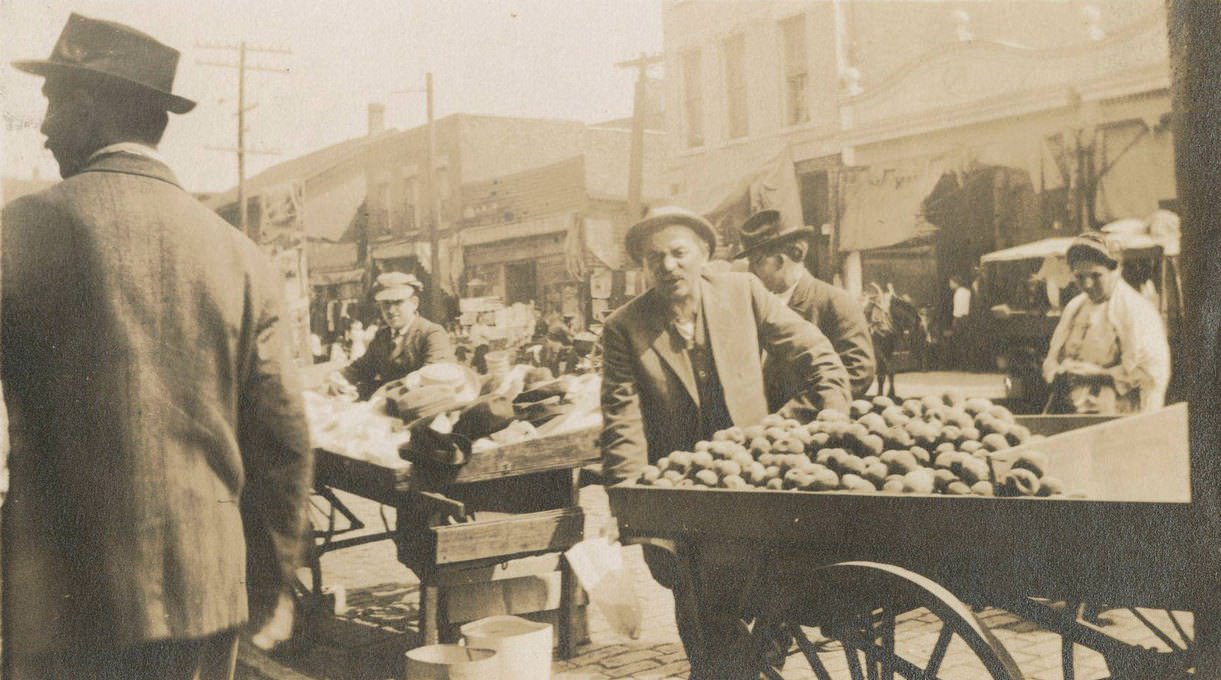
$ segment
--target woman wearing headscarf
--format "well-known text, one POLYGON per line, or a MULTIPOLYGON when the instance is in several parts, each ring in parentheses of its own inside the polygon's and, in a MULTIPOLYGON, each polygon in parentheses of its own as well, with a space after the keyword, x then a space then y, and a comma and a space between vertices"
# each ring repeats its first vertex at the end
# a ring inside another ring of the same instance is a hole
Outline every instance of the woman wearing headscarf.
POLYGON ((1120 414, 1154 410, 1162 406, 1170 375, 1170 353, 1164 326, 1157 308, 1121 278, 1118 259, 1102 234, 1091 231, 1075 239, 1067 252, 1067 260, 1075 281, 1083 291, 1067 304, 1051 340, 1048 354, 1043 366, 1044 379, 1053 385, 1047 410, 1052 412, 1120 414))

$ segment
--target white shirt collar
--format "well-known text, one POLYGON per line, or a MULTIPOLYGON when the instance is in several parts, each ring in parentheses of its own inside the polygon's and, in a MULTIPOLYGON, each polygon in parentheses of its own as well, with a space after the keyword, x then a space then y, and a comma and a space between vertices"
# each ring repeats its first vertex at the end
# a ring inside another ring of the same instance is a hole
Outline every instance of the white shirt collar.
POLYGON ((789 305, 800 280, 799 280, 777 296, 787 306, 789 305))
POLYGON ((103 156, 118 153, 124 153, 146 157, 168 165, 163 157, 152 147, 136 142, 120 142, 103 147, 96 151, 87 159, 86 163, 91 162, 97 158, 103 156))

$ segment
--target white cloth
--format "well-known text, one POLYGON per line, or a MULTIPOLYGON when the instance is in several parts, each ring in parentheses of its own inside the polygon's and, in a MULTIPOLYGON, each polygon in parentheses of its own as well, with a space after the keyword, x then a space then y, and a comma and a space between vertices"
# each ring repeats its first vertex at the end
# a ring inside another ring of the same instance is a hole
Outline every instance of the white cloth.
POLYGON ((953 301, 952 314, 953 318, 961 318, 966 317, 970 314, 971 295, 971 291, 968 287, 963 286, 956 289, 953 294, 953 301))
POLYGON ((96 151, 87 159, 87 163, 98 157, 115 153, 125 153, 147 157, 162 163, 168 165, 163 157, 153 148, 149 146, 135 142, 119 142, 102 148, 96 151))
MULTIPOLYGON (((1110 370, 1118 394, 1124 395, 1135 389, 1140 389, 1141 411, 1157 410, 1164 404, 1165 393, 1170 379, 1170 351, 1164 326, 1158 310, 1138 292, 1120 278, 1110 298, 1106 303, 1107 318, 1118 333, 1121 351, 1121 363, 1110 370)), ((1070 331, 1074 317, 1089 298, 1083 292, 1068 303, 1051 339, 1048 354, 1043 365, 1044 379, 1050 383, 1059 370, 1061 353, 1070 331)))
POLYGON ((789 306, 798 284, 800 280, 778 295, 785 306, 789 306))

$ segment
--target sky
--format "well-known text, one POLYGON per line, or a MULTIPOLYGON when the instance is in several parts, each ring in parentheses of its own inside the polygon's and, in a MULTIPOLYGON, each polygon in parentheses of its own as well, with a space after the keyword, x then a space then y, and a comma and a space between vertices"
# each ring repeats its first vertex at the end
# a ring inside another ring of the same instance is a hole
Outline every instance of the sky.
POLYGON ((593 122, 631 115, 634 74, 614 63, 662 49, 661 0, 0 0, 0 97, 4 106, 3 175, 10 177, 58 178, 57 168, 38 131, 46 103, 39 93, 43 79, 19 72, 9 64, 15 59, 47 58, 70 12, 126 23, 181 51, 175 91, 199 102, 193 113, 172 117, 160 150, 187 189, 201 192, 225 190, 237 184, 236 154, 207 148, 236 146, 237 70, 203 65, 199 61, 237 62, 237 51, 203 49, 198 45, 226 43, 291 50, 291 54, 249 52, 247 64, 288 70, 285 74, 250 71, 247 76, 247 104, 258 104, 247 116, 247 146, 280 153, 247 155, 247 177, 275 163, 366 133, 369 102, 386 104, 386 126, 401 129, 425 123, 424 94, 398 92, 423 88, 425 72, 433 72, 436 116, 463 113, 569 119, 593 122))

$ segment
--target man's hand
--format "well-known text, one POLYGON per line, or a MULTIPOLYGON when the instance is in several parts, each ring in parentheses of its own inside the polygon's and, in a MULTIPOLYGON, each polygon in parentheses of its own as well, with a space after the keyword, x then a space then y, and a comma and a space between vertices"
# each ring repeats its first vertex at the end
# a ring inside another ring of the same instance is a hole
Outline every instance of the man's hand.
POLYGON ((336 371, 329 375, 324 385, 325 393, 330 396, 335 396, 356 399, 358 396, 358 389, 340 372, 336 371))

